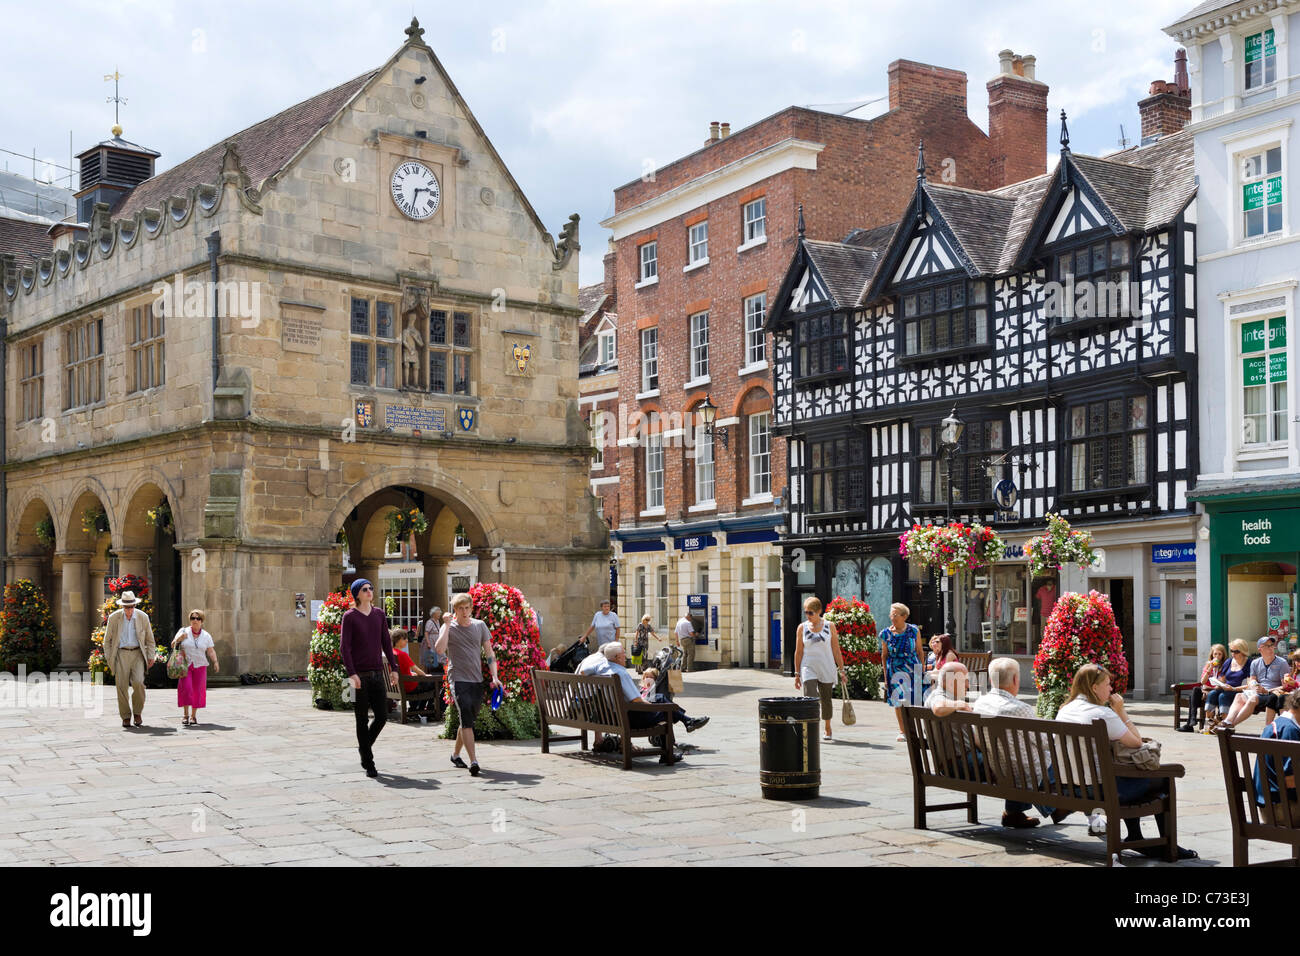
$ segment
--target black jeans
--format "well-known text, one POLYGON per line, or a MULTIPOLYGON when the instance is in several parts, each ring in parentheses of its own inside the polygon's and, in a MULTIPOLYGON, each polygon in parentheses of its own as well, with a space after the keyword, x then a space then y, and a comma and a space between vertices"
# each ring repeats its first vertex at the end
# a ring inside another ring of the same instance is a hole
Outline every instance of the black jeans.
POLYGON ((672 705, 672 710, 664 712, 634 711, 629 713, 629 724, 634 729, 642 729, 652 727, 663 721, 665 713, 671 713, 673 722, 678 723, 688 719, 683 708, 677 705, 672 705))
POLYGON ((372 746, 382 730, 387 720, 387 694, 381 671, 358 672, 361 686, 354 691, 354 712, 358 745, 362 766, 367 769, 374 766, 372 746), (374 721, 368 723, 368 713, 372 709, 375 715, 374 721))

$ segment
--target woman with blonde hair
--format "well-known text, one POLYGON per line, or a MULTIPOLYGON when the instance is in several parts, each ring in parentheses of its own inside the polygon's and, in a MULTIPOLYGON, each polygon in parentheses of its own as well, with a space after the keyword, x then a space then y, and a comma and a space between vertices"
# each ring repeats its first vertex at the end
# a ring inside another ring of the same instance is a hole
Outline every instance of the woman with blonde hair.
MULTIPOLYGON (((1204 700, 1216 691, 1213 681, 1223 669, 1228 659, 1228 650, 1223 644, 1216 644, 1211 647, 1209 658, 1204 665, 1198 683, 1192 690, 1192 697, 1186 722, 1177 729, 1181 732, 1191 732, 1195 729, 1194 722, 1204 700)), ((1212 713, 1217 714, 1217 702, 1213 712, 1206 703, 1208 717, 1212 713)))
POLYGON ((1206 698, 1207 717, 1210 719, 1205 734, 1213 733, 1227 717, 1238 695, 1247 689, 1246 680, 1249 674, 1249 655, 1247 642, 1239 638, 1231 641, 1228 646, 1228 655, 1218 673, 1211 678, 1211 689, 1206 698))
POLYGON ((186 674, 177 681, 178 704, 183 710, 182 726, 198 726, 197 710, 206 706, 207 669, 209 661, 215 672, 220 670, 212 637, 203 627, 204 613, 199 609, 193 609, 189 616, 190 625, 178 631, 172 642, 173 654, 182 654, 187 662, 186 674))
POLYGON ((890 606, 890 625, 880 632, 879 637, 886 684, 886 700, 895 709, 899 730, 897 742, 904 741, 902 706, 907 705, 919 705, 922 701, 921 667, 925 657, 918 628, 906 622, 911 611, 905 604, 895 603, 890 606))
MULTIPOLYGON (((1090 663, 1081 666, 1074 676, 1067 700, 1058 712, 1056 720, 1088 726, 1099 718, 1105 721, 1110 742, 1134 748, 1141 746, 1143 738, 1125 709, 1122 695, 1113 692, 1111 673, 1099 665, 1090 663)), ((1120 804, 1132 804, 1167 795, 1164 790, 1165 778, 1126 777, 1116 774, 1116 791, 1120 804)), ((1140 818, 1125 819, 1128 840, 1142 840, 1140 818)), ((1164 857, 1164 846, 1138 848, 1136 852, 1149 857, 1164 857)), ((1089 822, 1091 832, 1096 832, 1103 818, 1100 810, 1094 810, 1089 822)), ((1200 855, 1194 850, 1178 847, 1178 860, 1195 859, 1200 855)), ((1156 816, 1157 828, 1162 837, 1166 832, 1163 817, 1156 816)), ((1053 816, 1056 821, 1064 818, 1053 816)))
POLYGON ((649 637, 659 638, 651 625, 651 617, 648 613, 643 615, 638 625, 633 639, 630 657, 635 667, 640 673, 644 658, 649 648, 649 637))

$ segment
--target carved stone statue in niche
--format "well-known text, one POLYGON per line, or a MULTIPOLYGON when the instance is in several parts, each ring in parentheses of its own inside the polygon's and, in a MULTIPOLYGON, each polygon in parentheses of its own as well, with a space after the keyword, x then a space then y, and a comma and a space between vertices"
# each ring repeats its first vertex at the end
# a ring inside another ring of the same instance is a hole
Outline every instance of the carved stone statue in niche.
POLYGON ((424 386, 423 363, 425 340, 421 331, 421 326, 428 312, 429 294, 427 289, 417 286, 408 286, 403 289, 402 316, 403 388, 423 391, 424 386))

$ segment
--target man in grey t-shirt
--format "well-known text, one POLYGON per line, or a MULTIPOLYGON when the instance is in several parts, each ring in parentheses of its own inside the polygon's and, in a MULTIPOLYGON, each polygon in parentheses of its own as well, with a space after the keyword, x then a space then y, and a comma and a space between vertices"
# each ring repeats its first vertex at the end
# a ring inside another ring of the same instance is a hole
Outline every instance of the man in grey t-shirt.
POLYGON ((617 639, 617 634, 619 626, 619 618, 610 610, 611 604, 610 600, 601 601, 600 609, 593 617, 591 624, 583 636, 583 641, 594 632, 596 633, 596 644, 598 648, 617 639))
POLYGON ((493 652, 491 632, 484 622, 472 617, 472 600, 468 594, 459 594, 452 602, 454 618, 442 627, 435 648, 436 652, 448 658, 447 678, 450 682, 458 712, 459 724, 451 762, 456 767, 465 769, 466 765, 460 755, 462 747, 468 751, 470 775, 477 776, 480 771, 475 752, 474 723, 483 698, 482 662, 485 656, 489 666, 492 688, 502 687, 498 674, 498 666, 493 652))

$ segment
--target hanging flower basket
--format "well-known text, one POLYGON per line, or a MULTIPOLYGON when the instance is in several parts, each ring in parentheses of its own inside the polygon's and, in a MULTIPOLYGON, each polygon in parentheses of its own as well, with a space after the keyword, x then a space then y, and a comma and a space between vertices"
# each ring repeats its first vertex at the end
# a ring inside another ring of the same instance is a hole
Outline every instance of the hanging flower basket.
POLYGON ((412 532, 419 534, 427 531, 429 525, 426 517, 418 508, 396 509, 387 515, 388 534, 387 538, 388 550, 394 551, 405 541, 412 532))
POLYGON ((160 528, 165 532, 171 532, 174 528, 172 513, 168 501, 165 499, 155 507, 146 510, 145 521, 151 527, 160 528))
POLYGON ((1024 548, 1029 564, 1031 576, 1038 576, 1059 570, 1063 565, 1076 564, 1085 572, 1095 560, 1091 532, 1073 530, 1067 520, 1057 514, 1050 513, 1046 516, 1048 525, 1047 533, 1029 539, 1024 548))
POLYGON ((996 532, 984 525, 955 523, 950 525, 917 524, 900 536, 900 553, 905 558, 916 561, 925 567, 950 574, 965 570, 983 570, 1002 558, 1005 544, 996 532))
POLYGON ((88 509, 82 512, 82 529, 84 533, 102 534, 110 531, 107 513, 101 508, 99 509, 88 509))
POLYGON ((35 536, 40 544, 44 547, 49 548, 53 546, 55 542, 55 527, 52 518, 48 515, 37 522, 34 530, 35 536))

